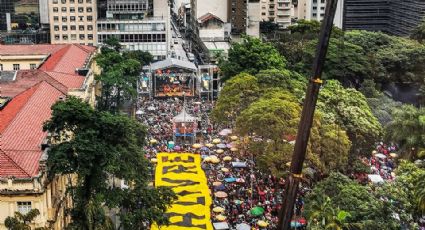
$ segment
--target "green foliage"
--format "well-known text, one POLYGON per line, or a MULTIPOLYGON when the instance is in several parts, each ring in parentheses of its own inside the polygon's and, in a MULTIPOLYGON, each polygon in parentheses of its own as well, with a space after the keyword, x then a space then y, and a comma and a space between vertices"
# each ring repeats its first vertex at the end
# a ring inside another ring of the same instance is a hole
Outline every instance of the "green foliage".
POLYGON ((228 60, 220 60, 219 66, 223 76, 222 80, 225 81, 238 74, 244 72, 254 75, 258 73, 259 71, 269 69, 276 69, 280 70, 284 69, 286 61, 278 52, 274 47, 274 46, 268 43, 264 43, 259 39, 247 36, 243 36, 240 43, 233 43, 228 53, 228 60))
POLYGON ((245 73, 241 73, 226 82, 225 87, 221 90, 219 98, 212 112, 212 117, 215 122, 226 125, 231 125, 236 121, 236 117, 240 114, 240 112, 246 108, 254 101, 259 97, 260 93, 260 89, 256 78, 255 77, 245 73))
POLYGON ((333 80, 329 80, 320 92, 317 106, 319 111, 323 112, 323 119, 325 124, 338 124, 345 130, 346 130, 349 137, 352 142, 353 150, 364 151, 368 151, 377 140, 378 140, 382 133, 382 127, 376 118, 372 113, 370 108, 367 103, 365 98, 361 93, 354 89, 346 89, 338 82, 333 80))
POLYGON ((149 64, 153 61, 153 55, 146 51, 137 50, 133 50, 135 51, 126 51, 122 53, 123 58, 126 59, 132 59, 136 60, 140 62, 142 67, 149 64))
MULTIPOLYGON (((5 227, 9 230, 31 230, 30 224, 40 213, 38 209, 31 209, 28 213, 24 214, 22 214, 19 212, 15 212, 14 216, 12 217, 7 217, 4 222, 5 227)), ((35 230, 47 230, 47 228, 41 227, 37 227, 39 228, 35 228, 35 230)))
MULTIPOLYGON (((73 222, 70 229, 111 229, 111 222, 105 215, 103 204, 111 208, 120 208, 135 205, 130 197, 138 197, 145 200, 144 212, 150 215, 139 214, 137 219, 130 216, 139 211, 134 209, 134 213, 121 212, 120 216, 124 219, 131 219, 132 226, 141 226, 140 223, 148 223, 158 220, 164 224, 162 209, 170 204, 172 200, 170 191, 160 190, 153 188, 147 188, 147 181, 149 177, 149 164, 145 158, 142 150, 145 143, 146 129, 140 123, 127 117, 95 110, 79 99, 74 97, 70 97, 65 101, 60 101, 52 106, 52 118, 44 124, 44 130, 53 134, 51 142, 53 143, 48 152, 49 157, 47 163, 48 171, 51 176, 58 174, 77 174, 77 182, 69 188, 74 206, 71 212, 73 222), (129 189, 121 189, 110 187, 109 180, 112 175, 116 178, 120 178, 133 184, 129 189), (155 197, 155 200, 151 200, 146 197, 155 197), (158 214, 153 217, 150 213, 158 214)), ((135 227, 133 229, 144 229, 135 227)))
POLYGON ((395 109, 392 114, 394 119, 386 126, 386 136, 388 140, 393 141, 399 144, 401 148, 408 151, 412 150, 416 153, 419 148, 425 148, 425 109, 421 108, 419 109, 413 106, 409 105, 404 105, 399 108, 395 109))
POLYGON ((338 173, 331 173, 329 177, 317 184, 314 188, 307 196, 306 200, 305 213, 308 219, 310 219, 315 216, 331 216, 335 216, 336 212, 331 210, 343 210, 351 215, 344 215, 344 229, 400 229, 402 224, 407 224, 411 220, 407 216, 403 216, 398 213, 399 209, 392 209, 397 205, 399 200, 388 200, 396 193, 385 194, 377 191, 367 186, 363 186, 351 180, 347 177, 338 173), (400 217, 400 220, 394 217, 397 213, 400 217), (403 219, 405 217, 408 219, 403 219))
POLYGON ((425 21, 422 21, 412 32, 410 38, 414 39, 421 43, 425 40, 425 21))
POLYGON ((116 37, 111 37, 104 41, 103 47, 102 45, 101 49, 101 52, 105 54, 111 52, 118 52, 120 51, 122 47, 118 38, 116 37))
POLYGON ((130 58, 130 54, 125 54, 129 57, 123 56, 117 52, 111 51, 112 52, 102 53, 96 56, 96 62, 102 70, 101 74, 96 76, 96 80, 100 81, 101 87, 101 94, 98 98, 97 108, 101 110, 117 113, 125 100, 134 100, 137 95, 137 81, 139 77, 139 73, 141 68, 141 63, 137 60, 130 58))

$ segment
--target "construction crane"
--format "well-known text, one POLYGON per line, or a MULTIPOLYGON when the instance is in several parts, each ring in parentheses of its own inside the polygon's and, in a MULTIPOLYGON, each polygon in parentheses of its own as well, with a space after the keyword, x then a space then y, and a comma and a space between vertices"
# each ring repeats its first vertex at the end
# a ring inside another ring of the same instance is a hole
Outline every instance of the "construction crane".
POLYGON ((316 55, 313 64, 312 75, 309 82, 305 98, 296 140, 290 168, 290 174, 286 181, 282 209, 280 210, 279 219, 278 230, 290 230, 290 224, 293 214, 294 206, 297 196, 299 184, 302 179, 302 169, 306 154, 306 150, 309 138, 315 109, 320 88, 323 82, 322 82, 321 77, 329 44, 330 37, 332 31, 334 18, 337 6, 338 0, 327 0, 325 15, 322 22, 318 45, 317 44, 316 55))

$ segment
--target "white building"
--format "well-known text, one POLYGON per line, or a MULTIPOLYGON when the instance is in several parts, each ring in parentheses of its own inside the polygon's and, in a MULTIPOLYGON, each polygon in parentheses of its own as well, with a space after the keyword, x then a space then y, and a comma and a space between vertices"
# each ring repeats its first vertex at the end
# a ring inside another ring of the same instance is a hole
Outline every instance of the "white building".
POLYGON ((153 5, 153 10, 148 0, 107 0, 107 10, 106 19, 99 19, 97 23, 98 35, 98 41, 100 45, 107 39, 113 36, 118 38, 125 49, 132 50, 141 50, 150 52, 156 60, 161 60, 166 58, 171 44, 170 35, 170 19, 169 8, 167 0, 154 0, 153 5))
POLYGON ((292 0, 262 0, 260 1, 261 13, 261 20, 264 21, 270 21, 278 24, 280 28, 286 28, 291 25, 291 18, 293 14, 293 9, 294 7, 292 3, 292 0))
MULTIPOLYGON (((298 4, 294 9, 294 13, 293 18, 298 19, 315 20, 319 21, 323 20, 325 14, 326 0, 298 0, 298 4)), ((342 0, 339 0, 338 3, 336 12, 334 20, 334 25, 340 28, 342 28, 343 22, 343 5, 344 5, 342 0)))

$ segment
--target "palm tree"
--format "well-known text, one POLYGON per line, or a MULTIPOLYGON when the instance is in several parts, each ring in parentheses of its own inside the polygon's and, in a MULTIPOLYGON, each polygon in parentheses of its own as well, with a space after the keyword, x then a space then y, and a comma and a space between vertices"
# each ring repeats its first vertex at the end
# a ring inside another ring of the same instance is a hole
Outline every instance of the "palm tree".
POLYGON ((386 129, 386 133, 387 139, 398 143, 402 149, 409 151, 411 157, 415 156, 419 148, 425 147, 425 135, 423 135, 425 132, 425 108, 421 108, 419 109, 413 106, 409 105, 405 105, 399 108, 398 108, 393 111, 393 120, 387 125, 386 129))
MULTIPOLYGON (((12 230, 31 230, 30 224, 40 213, 38 209, 33 209, 28 212, 29 213, 23 214, 19 212, 15 212, 14 217, 8 217, 6 218, 4 223, 7 229, 12 230)), ((40 227, 39 228, 35 228, 35 230, 44 230, 48 228, 40 227)))
POLYGON ((310 230, 318 229, 335 230, 340 230, 348 228, 349 224, 347 223, 347 219, 351 216, 349 212, 344 211, 337 208, 332 207, 331 200, 328 196, 320 196, 314 203, 310 212, 308 216, 309 222, 308 226, 310 230))
POLYGON ((423 213, 421 214, 425 214, 425 178, 423 177, 422 176, 416 184, 415 189, 415 196, 418 208, 419 211, 423 213))

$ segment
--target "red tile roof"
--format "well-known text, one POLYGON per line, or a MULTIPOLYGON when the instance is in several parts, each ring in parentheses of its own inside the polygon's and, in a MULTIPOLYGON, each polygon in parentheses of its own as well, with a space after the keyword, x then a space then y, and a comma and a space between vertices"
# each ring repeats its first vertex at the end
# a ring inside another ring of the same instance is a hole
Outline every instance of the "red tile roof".
MULTIPOLYGON (((82 68, 96 48, 77 45, 51 45, 59 47, 43 64, 38 70, 31 70, 19 71, 15 80, 10 82, 1 82, 2 96, 6 96, 14 98, 0 111, 0 177, 11 177, 24 178, 33 177, 38 174, 40 158, 42 154, 41 145, 43 141, 46 137, 47 133, 42 131, 43 123, 51 117, 51 107, 60 97, 64 97, 71 88, 80 88, 84 82, 85 77, 77 75, 74 68, 82 68)), ((10 53, 24 53, 29 51, 19 46, 19 50, 10 53)), ((0 54, 6 49, 0 45, 0 54)), ((34 48, 34 52, 42 49, 38 48, 34 48)), ((44 47, 53 47, 42 45, 44 47)))
POLYGON ((0 55, 46 55, 51 54, 66 46, 67 45, 57 45, 44 44, 40 45, 0 45, 0 55))

